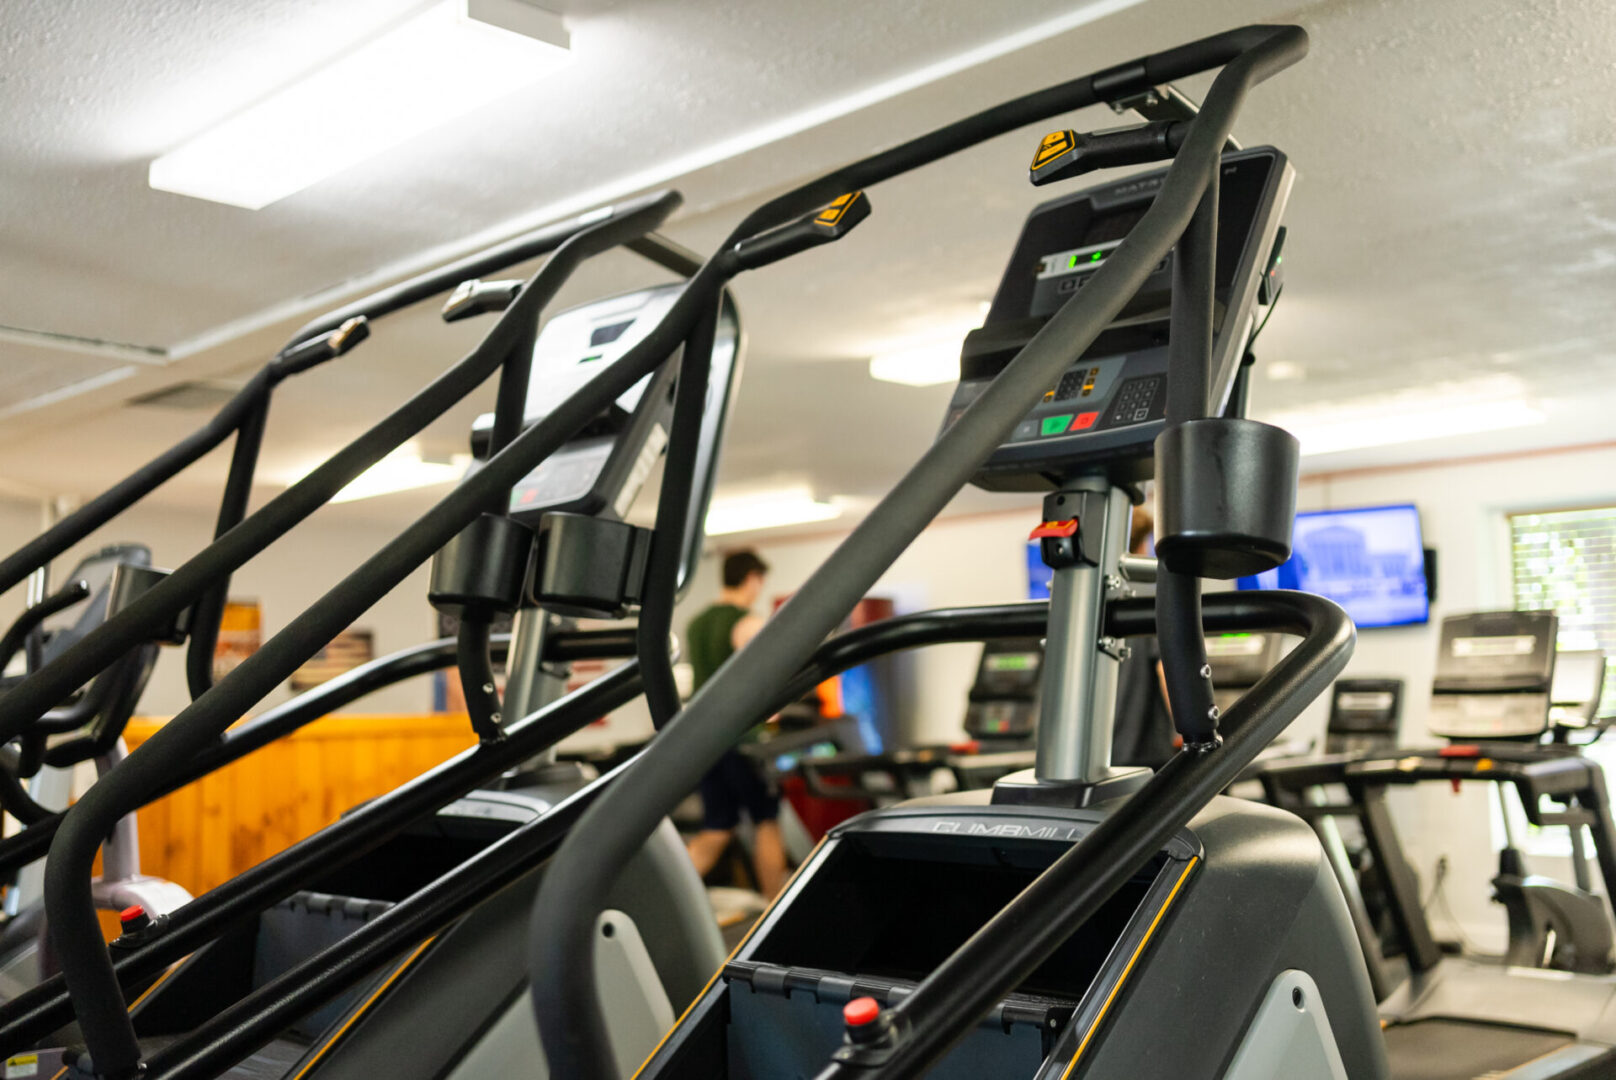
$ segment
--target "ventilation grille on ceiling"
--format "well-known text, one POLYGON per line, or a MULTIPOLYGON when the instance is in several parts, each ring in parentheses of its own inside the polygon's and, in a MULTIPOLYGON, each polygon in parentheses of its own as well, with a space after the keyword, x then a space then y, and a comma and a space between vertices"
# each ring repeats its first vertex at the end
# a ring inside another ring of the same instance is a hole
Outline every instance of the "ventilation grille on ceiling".
POLYGON ((239 391, 239 387, 214 382, 200 381, 186 381, 129 399, 127 404, 131 406, 152 407, 185 410, 215 410, 231 399, 239 391))

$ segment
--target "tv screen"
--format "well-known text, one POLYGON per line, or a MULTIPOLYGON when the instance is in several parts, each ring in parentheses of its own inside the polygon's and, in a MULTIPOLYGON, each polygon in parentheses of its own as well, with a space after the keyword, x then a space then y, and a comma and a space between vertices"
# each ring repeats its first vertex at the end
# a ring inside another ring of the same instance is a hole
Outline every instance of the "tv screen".
POLYGON ((1028 600, 1050 600, 1053 570, 1042 561, 1040 541, 1032 540, 1026 544, 1026 563, 1028 579, 1028 600))
POLYGON ((1429 620, 1429 598, 1425 576, 1422 537, 1417 509, 1411 504, 1299 513, 1294 523, 1292 556, 1276 570, 1238 580, 1240 589, 1270 588, 1293 589, 1322 595, 1342 605, 1360 629, 1424 623, 1429 620))

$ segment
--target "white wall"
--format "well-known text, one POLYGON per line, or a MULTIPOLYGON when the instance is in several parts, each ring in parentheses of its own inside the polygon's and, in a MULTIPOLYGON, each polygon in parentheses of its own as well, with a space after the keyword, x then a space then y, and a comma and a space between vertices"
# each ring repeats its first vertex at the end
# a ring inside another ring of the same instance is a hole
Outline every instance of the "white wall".
MULTIPOLYGON (((390 538, 395 531, 364 520, 338 506, 323 510, 244 566, 232 579, 231 596, 261 602, 265 641, 390 538)), ((136 541, 152 548, 154 565, 173 569, 211 541, 213 513, 137 506, 58 559, 52 569, 56 583, 84 556, 103 545, 136 541)), ((382 655, 434 637, 434 614, 426 599, 426 569, 418 570, 353 625, 373 631, 376 655, 382 655)), ((189 703, 184 674, 184 647, 164 647, 139 712, 144 715, 169 716, 189 703)), ((372 694, 347 711, 378 713, 427 711, 431 706, 430 680, 421 677, 372 694)), ((40 509, 32 504, 0 501, 0 551, 11 551, 40 531, 40 509)), ((26 589, 20 586, 0 599, 0 618, 8 622, 21 610, 26 589)), ((291 696, 284 683, 260 707, 277 704, 291 696)))

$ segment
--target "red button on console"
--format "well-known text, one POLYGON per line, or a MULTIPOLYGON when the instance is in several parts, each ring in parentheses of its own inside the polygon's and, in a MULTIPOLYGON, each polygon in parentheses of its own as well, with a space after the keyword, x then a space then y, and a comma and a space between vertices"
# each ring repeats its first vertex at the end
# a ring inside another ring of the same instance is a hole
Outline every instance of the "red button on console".
POLYGON ((862 1027, 873 1022, 879 1017, 881 1010, 880 1006, 876 999, 867 996, 855 999, 847 1003, 843 1010, 844 1020, 848 1027, 862 1027))
POLYGON ((128 923, 145 917, 147 914, 143 906, 136 904, 125 908, 120 911, 120 921, 123 923, 128 923))
POLYGON ((1092 411, 1077 415, 1070 426, 1069 430, 1073 431, 1084 430, 1092 427, 1096 421, 1098 416, 1098 412, 1092 411))

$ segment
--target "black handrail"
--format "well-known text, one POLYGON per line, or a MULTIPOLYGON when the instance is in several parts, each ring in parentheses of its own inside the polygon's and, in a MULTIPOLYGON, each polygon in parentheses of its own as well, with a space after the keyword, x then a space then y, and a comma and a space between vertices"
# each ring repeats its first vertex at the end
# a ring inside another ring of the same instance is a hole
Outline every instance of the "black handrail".
POLYGON ((775 199, 746 219, 748 233, 756 231, 774 211, 842 191, 857 190, 1051 115, 1122 97, 1209 68, 1226 64, 1145 216, 1091 277, 1081 294, 1059 310, 974 403, 959 417, 744 650, 711 679, 632 766, 633 777, 587 810, 573 839, 562 845, 538 893, 530 936, 532 999, 551 1072, 580 1080, 617 1080, 595 981, 593 925, 617 869, 708 768, 759 718, 756 688, 783 684, 1024 417, 1040 395, 1113 320, 1189 225, 1246 89, 1294 62, 1306 51, 1306 34, 1294 27, 1247 27, 1138 60, 1000 105, 829 174, 775 199))
MULTIPOLYGON (((625 217, 658 204, 671 193, 662 190, 599 209, 559 223, 547 225, 383 289, 316 318, 299 328, 282 348, 283 354, 358 317, 373 320, 447 291, 468 280, 486 277, 556 250, 567 240, 611 217, 625 217)), ((684 250, 649 231, 625 242, 623 246, 679 275, 687 276, 694 271, 689 255, 684 250)))
POLYGON ((637 648, 647 703, 655 729, 660 730, 680 708, 680 697, 674 675, 669 641, 685 546, 703 434, 706 400, 720 311, 716 298, 696 321, 682 349, 675 391, 675 403, 657 507, 656 520, 642 593, 645 597, 636 625, 637 648))

